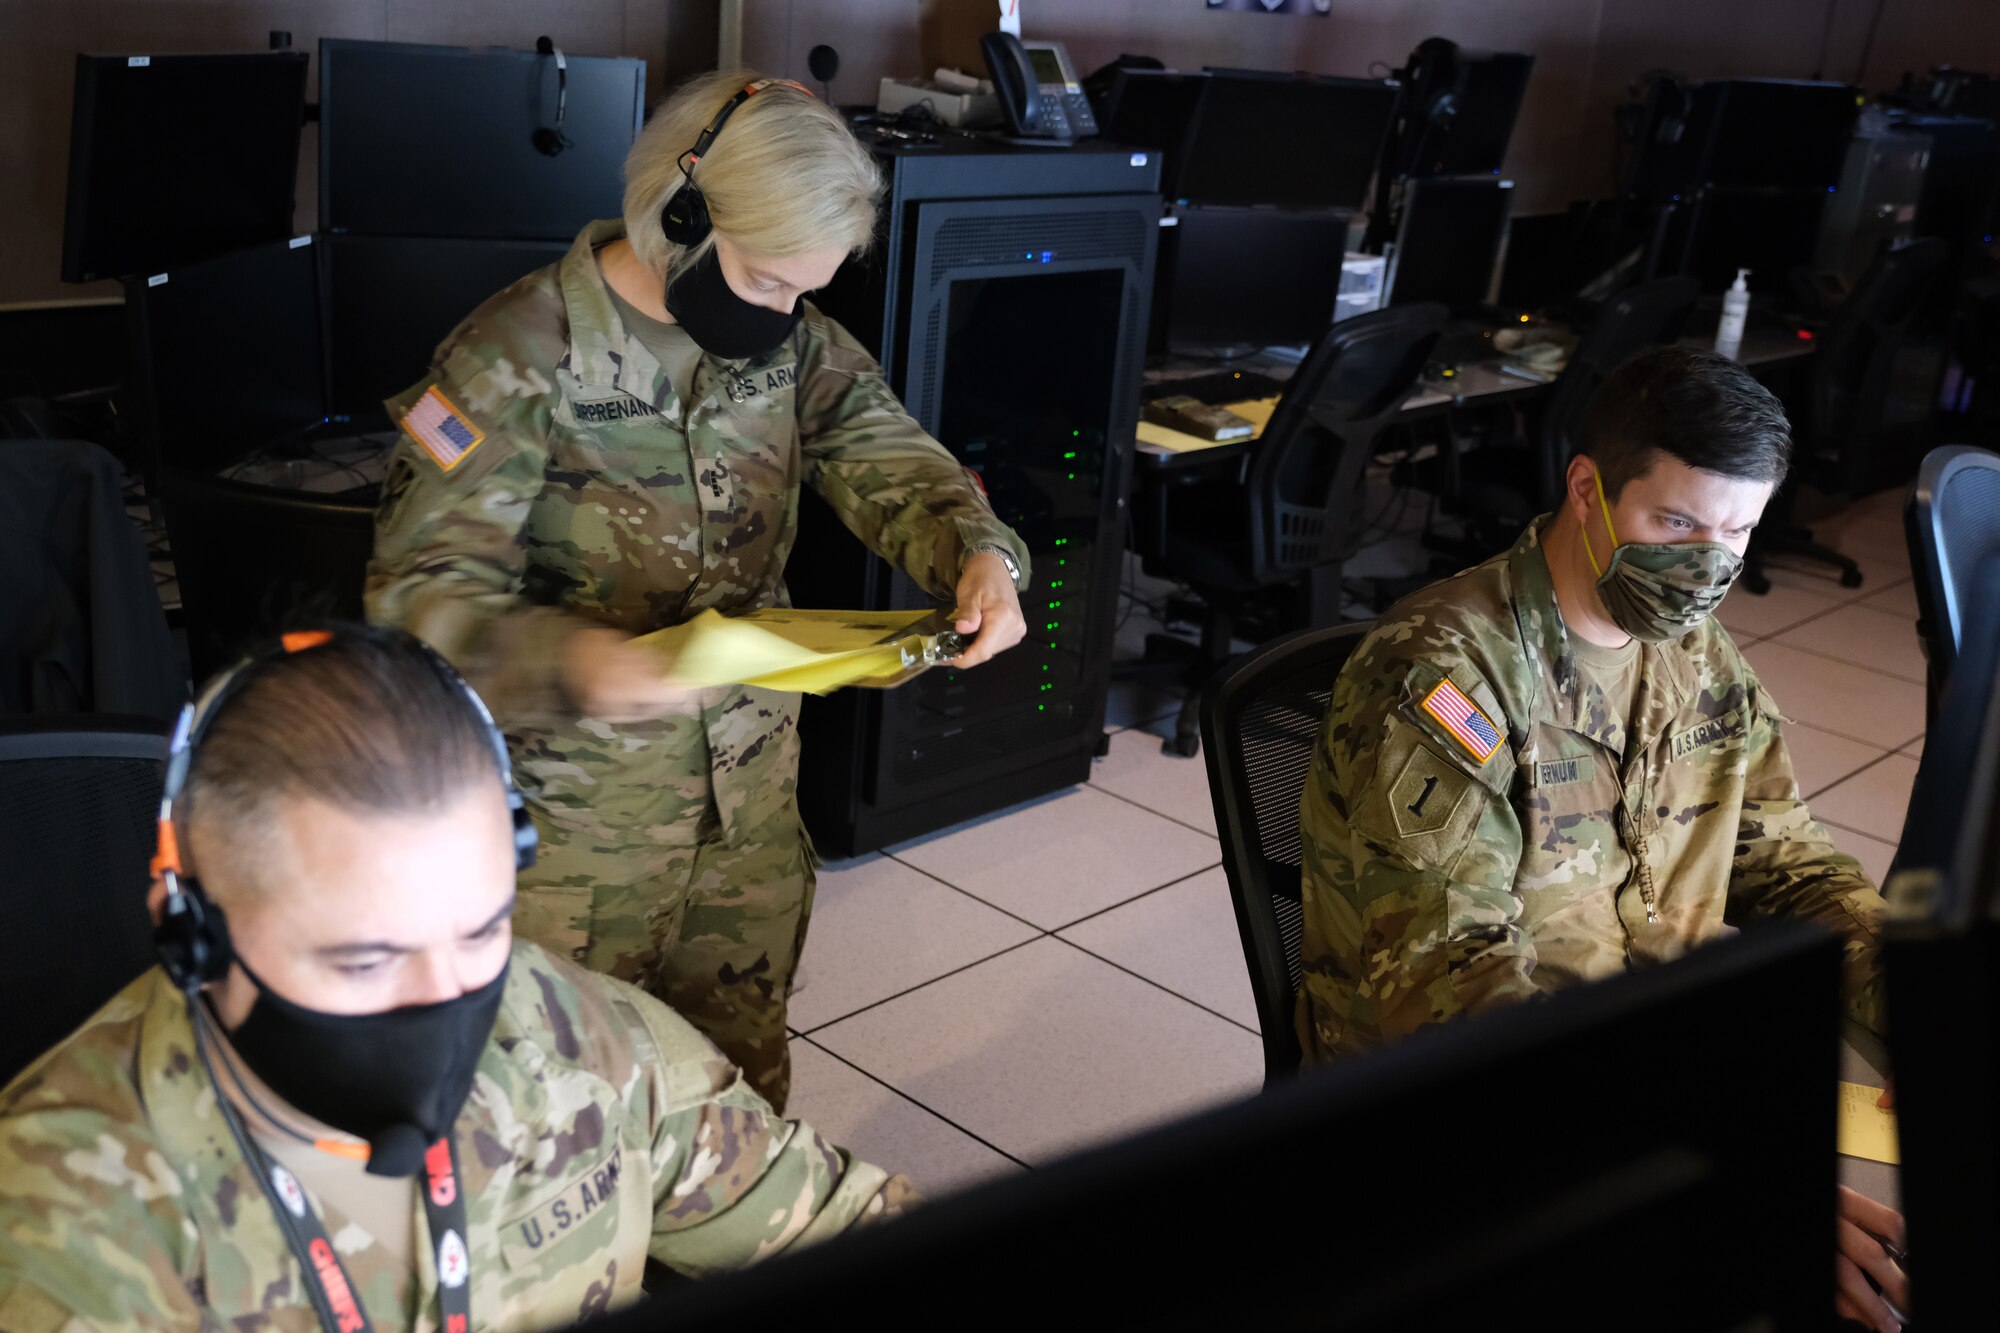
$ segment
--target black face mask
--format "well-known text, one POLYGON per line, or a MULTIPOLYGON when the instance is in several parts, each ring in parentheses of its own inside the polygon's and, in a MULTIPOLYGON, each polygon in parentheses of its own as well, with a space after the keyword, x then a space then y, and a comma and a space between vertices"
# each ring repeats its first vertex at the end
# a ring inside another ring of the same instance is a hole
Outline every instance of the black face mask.
POLYGON ((665 308, 704 351, 726 360, 752 359, 771 351, 790 336, 802 316, 802 299, 795 302, 791 312, 779 312, 745 301, 730 288, 722 271, 716 251, 713 247, 691 268, 680 274, 665 291, 665 308))
POLYGON ((471 1089, 479 1057, 492 1033, 509 971, 505 965, 491 983, 452 1000, 367 1015, 332 1015, 302 1007, 280 997, 245 967, 259 994, 247 1018, 228 1038, 250 1069, 292 1107, 329 1125, 370 1142, 369 1173, 403 1177, 417 1172, 425 1149, 449 1133, 471 1089))

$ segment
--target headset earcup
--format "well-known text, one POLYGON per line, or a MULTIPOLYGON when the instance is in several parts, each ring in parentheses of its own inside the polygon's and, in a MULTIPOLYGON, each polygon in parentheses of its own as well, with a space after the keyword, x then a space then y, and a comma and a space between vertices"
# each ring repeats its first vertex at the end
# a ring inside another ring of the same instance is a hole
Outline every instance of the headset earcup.
POLYGON ((510 811, 512 819, 517 871, 527 871, 535 865, 539 843, 539 833, 518 793, 510 789, 509 796, 510 811))
POLYGON ((190 993, 209 981, 218 981, 227 975, 234 954, 224 913, 190 880, 181 880, 178 891, 169 894, 153 937, 160 964, 177 988, 190 993))
POLYGON ((698 244, 710 234, 711 223, 706 202, 698 186, 689 180, 669 197, 662 210, 662 229, 667 239, 676 245, 687 247, 698 244))

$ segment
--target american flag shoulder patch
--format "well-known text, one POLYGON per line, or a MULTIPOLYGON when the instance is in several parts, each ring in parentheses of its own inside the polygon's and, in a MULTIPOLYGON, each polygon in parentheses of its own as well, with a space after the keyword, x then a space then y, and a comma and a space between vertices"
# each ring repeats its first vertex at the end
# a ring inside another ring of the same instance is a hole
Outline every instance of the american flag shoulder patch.
POLYGON ((1501 743, 1502 736, 1490 719, 1462 692, 1447 679, 1440 682, 1422 701, 1421 708, 1439 723, 1449 735, 1482 765, 1488 760, 1501 743))
POLYGON ((404 415, 400 425, 442 471, 450 471, 483 442, 485 435, 433 384, 404 415))

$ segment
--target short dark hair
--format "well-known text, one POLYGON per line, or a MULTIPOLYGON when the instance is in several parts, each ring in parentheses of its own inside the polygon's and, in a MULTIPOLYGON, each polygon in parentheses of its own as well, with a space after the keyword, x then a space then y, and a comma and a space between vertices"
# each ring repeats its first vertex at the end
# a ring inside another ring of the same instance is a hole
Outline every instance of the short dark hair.
POLYGON ((1600 386, 1585 415, 1577 448, 1600 468, 1607 496, 1615 500, 1625 484, 1647 473, 1662 453, 1690 467, 1736 479, 1781 484, 1788 471, 1792 442, 1789 424, 1779 400, 1737 363, 1711 353, 1675 345, 1644 349, 1616 367, 1600 386))
POLYGON ((326 643, 256 661, 208 725, 198 746, 178 806, 186 824, 200 818, 228 840, 261 833, 274 801, 306 795, 355 812, 432 812, 446 808, 474 782, 498 783, 497 758, 483 720, 418 639, 397 628, 332 623, 326 643))

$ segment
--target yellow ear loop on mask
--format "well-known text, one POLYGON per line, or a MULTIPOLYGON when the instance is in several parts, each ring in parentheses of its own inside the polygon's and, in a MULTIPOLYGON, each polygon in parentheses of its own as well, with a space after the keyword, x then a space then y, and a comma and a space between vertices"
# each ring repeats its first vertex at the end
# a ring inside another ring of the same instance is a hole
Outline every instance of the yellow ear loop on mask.
MULTIPOLYGON (((1593 468, 1593 479, 1605 518, 1607 530, 1614 552, 1618 543, 1602 483, 1601 471, 1593 468)), ((1587 524, 1580 520, 1580 527, 1585 545, 1587 556, 1597 577, 1603 578, 1603 571, 1595 557, 1587 529, 1587 524)))

